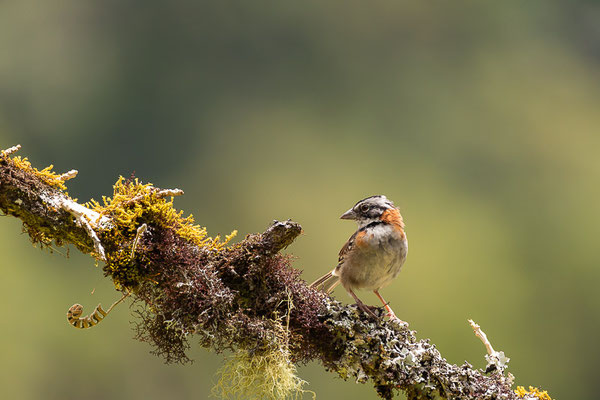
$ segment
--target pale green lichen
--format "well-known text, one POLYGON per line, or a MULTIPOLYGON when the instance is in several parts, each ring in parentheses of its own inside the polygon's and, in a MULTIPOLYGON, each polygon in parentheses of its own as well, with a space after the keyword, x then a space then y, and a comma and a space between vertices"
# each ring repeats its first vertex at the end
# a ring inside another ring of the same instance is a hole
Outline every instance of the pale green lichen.
POLYGON ((296 366, 290 361, 288 352, 280 347, 261 354, 253 354, 247 350, 240 350, 229 359, 219 371, 220 379, 213 389, 213 395, 223 399, 299 399, 306 390, 302 389, 306 382, 296 375, 296 366))
POLYGON ((304 393, 312 393, 313 399, 317 397, 314 392, 303 389, 306 382, 297 376, 297 370, 290 357, 289 341, 290 335, 289 329, 290 313, 293 307, 290 293, 288 293, 287 302, 287 312, 285 317, 279 317, 276 312, 272 321, 273 325, 271 346, 261 351, 252 351, 245 349, 238 350, 225 364, 219 371, 220 379, 213 388, 213 395, 223 399, 267 399, 271 400, 286 399, 300 399, 304 393))

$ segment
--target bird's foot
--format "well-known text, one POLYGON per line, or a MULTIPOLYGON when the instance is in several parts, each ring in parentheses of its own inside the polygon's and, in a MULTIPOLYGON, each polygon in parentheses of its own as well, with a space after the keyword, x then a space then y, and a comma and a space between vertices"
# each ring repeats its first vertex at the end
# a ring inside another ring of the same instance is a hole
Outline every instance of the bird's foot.
POLYGON ((356 302, 357 306, 364 312, 375 318, 379 318, 378 317, 369 306, 368 306, 362 302, 356 302))
POLYGON ((404 327, 408 327, 409 324, 407 322, 400 319, 396 316, 394 312, 390 310, 386 316, 389 318, 390 322, 394 322, 404 327))

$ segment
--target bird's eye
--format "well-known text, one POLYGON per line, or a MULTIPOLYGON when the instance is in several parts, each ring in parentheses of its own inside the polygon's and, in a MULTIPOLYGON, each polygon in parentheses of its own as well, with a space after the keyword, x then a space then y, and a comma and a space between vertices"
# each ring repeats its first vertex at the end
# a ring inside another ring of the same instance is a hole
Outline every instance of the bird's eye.
POLYGON ((362 204, 360 207, 360 211, 363 212, 363 213, 368 211, 370 207, 369 206, 368 204, 362 204))

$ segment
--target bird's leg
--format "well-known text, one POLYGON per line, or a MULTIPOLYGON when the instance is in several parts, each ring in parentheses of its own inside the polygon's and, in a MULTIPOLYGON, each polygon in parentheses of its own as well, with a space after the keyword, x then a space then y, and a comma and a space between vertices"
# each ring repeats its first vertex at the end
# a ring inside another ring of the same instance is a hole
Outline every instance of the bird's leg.
POLYGON ((381 301, 386 309, 388 313, 387 316, 391 319, 396 320, 402 324, 406 324, 409 325, 404 321, 400 320, 395 314, 389 305, 383 298, 379 293, 378 290, 373 291, 381 301))
POLYGON ((367 307, 355 294, 351 289, 347 289, 348 293, 353 297, 356 302, 357 306, 364 312, 376 318, 378 318, 377 317, 374 312, 367 307))

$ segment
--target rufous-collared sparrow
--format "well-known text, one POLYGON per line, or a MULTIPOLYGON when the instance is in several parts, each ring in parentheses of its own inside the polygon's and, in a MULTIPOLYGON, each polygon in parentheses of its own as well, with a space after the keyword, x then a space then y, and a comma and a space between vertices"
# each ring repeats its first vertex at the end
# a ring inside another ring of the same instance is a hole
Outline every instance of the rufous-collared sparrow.
POLYGON ((339 218, 344 219, 357 220, 358 229, 343 246, 339 254, 338 265, 330 272, 313 282, 310 286, 330 293, 340 283, 353 298, 362 310, 374 316, 374 313, 353 292, 357 289, 365 289, 373 291, 384 305, 390 318, 398 320, 393 311, 379 293, 380 289, 388 285, 398 274, 407 256, 408 244, 404 228, 404 223, 398 208, 383 195, 367 197, 357 203, 339 218))

